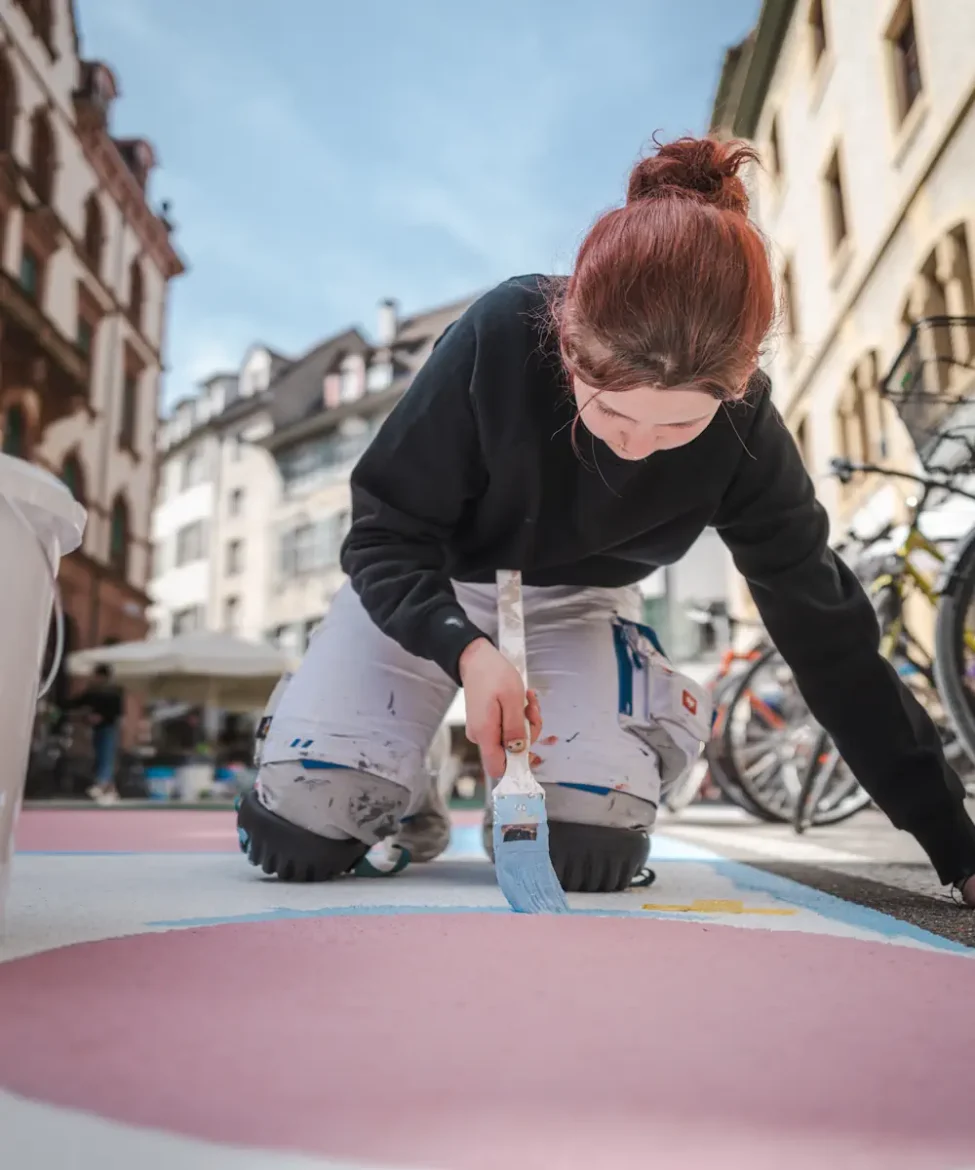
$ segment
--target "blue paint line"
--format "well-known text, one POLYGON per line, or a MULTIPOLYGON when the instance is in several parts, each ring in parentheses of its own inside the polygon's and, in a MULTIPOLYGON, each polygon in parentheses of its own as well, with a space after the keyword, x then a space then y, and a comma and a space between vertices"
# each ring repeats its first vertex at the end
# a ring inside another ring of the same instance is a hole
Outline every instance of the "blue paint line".
MULTIPOLYGON (((442 906, 390 904, 390 905, 323 907, 306 911, 281 907, 269 911, 233 916, 220 916, 153 921, 146 924, 147 928, 166 930, 204 928, 227 925, 269 923, 278 921, 320 919, 339 917, 368 917, 385 916, 514 914, 508 907, 461 905, 442 906)), ((570 910, 570 915, 575 917, 683 921, 712 925, 716 924, 716 916, 702 913, 611 909, 587 909, 570 910)), ((905 934, 944 952, 973 956, 971 949, 916 929, 905 934)), ((717 922, 717 924, 735 929, 731 922, 717 922)), ((811 932, 801 931, 790 932, 809 936, 811 932)), ((850 923, 863 928, 862 923, 850 923)))
MULTIPOLYGON (((653 838, 653 861, 705 863, 725 877, 739 890, 765 893, 787 906, 805 909, 826 919, 888 939, 914 941, 949 953, 973 955, 970 948, 883 913, 814 889, 788 878, 769 873, 742 862, 728 860, 709 850, 664 836, 653 838)), ((19 855, 43 857, 130 857, 134 856, 227 857, 228 851, 117 851, 25 850, 19 855)), ((496 912, 507 912, 505 908, 463 907, 352 907, 313 911, 308 917, 334 914, 496 912)), ((484 858, 480 826, 455 826, 445 859, 484 858)), ((282 911, 241 917, 178 920, 149 924, 162 927, 210 925, 241 921, 268 921, 278 917, 297 917, 301 912, 282 911)), ((660 912, 610 910, 586 910, 573 913, 610 917, 671 917, 685 920, 714 921, 713 916, 697 916, 684 911, 673 915, 660 912)))
MULTIPOLYGON (((516 913, 506 906, 448 905, 428 905, 388 904, 390 905, 323 907, 307 911, 281 907, 273 910, 235 916, 221 916, 148 922, 147 927, 165 929, 208 927, 212 926, 269 922, 300 919, 316 919, 338 917, 421 915, 502 914, 508 915, 516 913)), ((655 913, 642 910, 606 909, 570 909, 570 916, 581 917, 652 919, 664 917, 685 920, 695 917, 712 924, 715 916, 693 915, 685 913, 655 913)))
POLYGON ((683 860, 702 861, 730 879, 737 889, 769 894, 786 905, 805 909, 829 920, 891 939, 906 939, 954 953, 972 955, 971 948, 885 914, 804 885, 794 880, 764 871, 742 862, 729 860, 709 851, 665 838, 654 838, 653 858, 657 859, 657 845, 666 843, 665 847, 684 852, 683 860))

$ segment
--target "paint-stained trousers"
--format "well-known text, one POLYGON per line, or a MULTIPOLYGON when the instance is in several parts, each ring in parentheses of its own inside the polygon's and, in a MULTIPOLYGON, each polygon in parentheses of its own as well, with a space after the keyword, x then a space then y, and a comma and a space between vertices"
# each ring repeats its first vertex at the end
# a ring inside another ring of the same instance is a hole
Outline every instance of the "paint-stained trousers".
MULTIPOLYGON (((549 819, 652 831, 661 790, 677 782, 698 756, 710 729, 710 702, 704 689, 669 666, 651 629, 640 624, 640 596, 637 588, 524 588, 528 683, 538 693, 544 727, 534 751, 533 771, 546 790, 549 819)), ((277 694, 261 750, 258 791, 264 805, 290 822, 326 836, 355 836, 371 843, 394 832, 399 818, 417 809, 432 778, 425 762, 431 744, 456 693, 456 685, 435 663, 412 656, 374 626, 348 582, 339 592, 297 672, 277 694)), ((495 586, 456 583, 456 595, 472 620, 493 639, 497 631, 495 586)))

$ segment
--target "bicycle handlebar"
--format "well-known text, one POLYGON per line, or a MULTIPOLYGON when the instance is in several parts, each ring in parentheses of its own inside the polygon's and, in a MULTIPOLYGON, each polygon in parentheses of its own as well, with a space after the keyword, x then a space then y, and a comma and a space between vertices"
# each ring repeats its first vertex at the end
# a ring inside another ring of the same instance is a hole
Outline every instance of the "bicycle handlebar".
POLYGON ((889 478, 900 478, 918 484, 928 491, 942 489, 950 493, 975 500, 975 494, 958 487, 948 475, 939 478, 925 476, 868 463, 856 463, 845 457, 835 457, 829 461, 830 471, 844 484, 849 483, 855 473, 874 473, 889 478))

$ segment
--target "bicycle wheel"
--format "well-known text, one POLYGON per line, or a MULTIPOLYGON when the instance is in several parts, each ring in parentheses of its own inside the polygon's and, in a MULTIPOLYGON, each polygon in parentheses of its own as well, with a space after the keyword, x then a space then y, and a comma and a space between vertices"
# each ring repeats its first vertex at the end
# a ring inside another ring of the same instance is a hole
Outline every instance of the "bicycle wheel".
POLYGON ((870 805, 871 797, 857 782, 826 732, 822 731, 814 749, 813 757, 806 772, 793 814, 793 828, 797 834, 802 834, 807 828, 837 824, 855 815, 870 805))
POLYGON ((800 786, 796 746, 802 738, 811 739, 808 712, 794 685, 790 687, 791 674, 777 650, 770 648, 743 672, 731 697, 721 737, 721 755, 750 803, 766 821, 781 822, 789 820, 800 786))
POLYGON ((710 777, 727 800, 758 819, 773 822, 781 819, 770 814, 762 806, 753 801, 741 785, 732 753, 728 750, 724 734, 732 701, 737 693, 739 680, 747 669, 747 663, 725 678, 715 692, 714 701, 716 715, 712 737, 706 746, 704 755, 708 765, 710 777))
POLYGON ((975 684, 975 654, 966 645, 966 636, 970 635, 975 625, 969 618, 975 596, 975 529, 964 540, 954 560, 938 605, 935 634, 934 674, 938 691, 963 747, 971 760, 975 761, 975 684))

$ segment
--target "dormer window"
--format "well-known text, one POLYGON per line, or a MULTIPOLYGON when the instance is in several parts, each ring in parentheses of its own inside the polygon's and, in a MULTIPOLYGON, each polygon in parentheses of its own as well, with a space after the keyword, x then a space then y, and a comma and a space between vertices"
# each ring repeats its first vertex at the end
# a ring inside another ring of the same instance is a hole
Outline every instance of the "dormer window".
POLYGON ((381 392, 391 387, 393 376, 392 362, 387 361, 374 362, 367 370, 366 387, 368 392, 373 393, 381 392))
POLYGON ((364 392, 364 363, 361 355, 349 355, 342 359, 339 372, 340 380, 340 389, 339 398, 342 403, 352 402, 361 397, 364 392))

